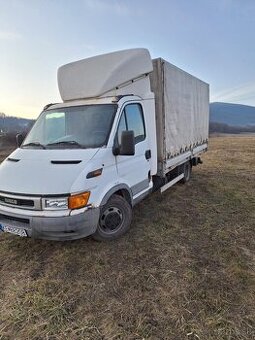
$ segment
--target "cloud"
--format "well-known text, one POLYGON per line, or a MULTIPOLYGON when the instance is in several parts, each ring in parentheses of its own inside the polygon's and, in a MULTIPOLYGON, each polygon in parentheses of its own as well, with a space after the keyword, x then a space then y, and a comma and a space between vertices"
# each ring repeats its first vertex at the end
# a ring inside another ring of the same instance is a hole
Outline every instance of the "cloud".
POLYGON ((129 13, 128 7, 123 2, 116 0, 84 0, 84 2, 85 6, 91 9, 98 11, 113 12, 119 15, 125 15, 129 13))
POLYGON ((0 31, 0 40, 16 40, 21 39, 22 36, 18 33, 7 31, 0 31))
POLYGON ((252 83, 246 83, 241 85, 237 87, 230 88, 212 95, 211 100, 213 102, 218 101, 223 102, 242 103, 247 102, 251 102, 255 103, 255 82, 250 82, 252 83))

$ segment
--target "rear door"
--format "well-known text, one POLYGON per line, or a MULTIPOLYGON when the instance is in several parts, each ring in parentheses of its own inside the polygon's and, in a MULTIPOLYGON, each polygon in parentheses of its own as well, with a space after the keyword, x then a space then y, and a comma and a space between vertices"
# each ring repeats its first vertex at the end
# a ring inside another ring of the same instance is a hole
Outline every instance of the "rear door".
POLYGON ((130 130, 134 130, 135 142, 135 156, 124 156, 120 155, 116 156, 117 169, 120 180, 124 180, 131 188, 134 197, 136 195, 140 192, 143 191, 149 187, 150 163, 149 164, 150 152, 148 146, 148 139, 146 133, 146 129, 143 108, 140 103, 129 103, 131 104, 126 104, 122 111, 121 116, 119 122, 117 133, 117 139, 120 146, 121 140, 121 135, 122 131, 130 130))

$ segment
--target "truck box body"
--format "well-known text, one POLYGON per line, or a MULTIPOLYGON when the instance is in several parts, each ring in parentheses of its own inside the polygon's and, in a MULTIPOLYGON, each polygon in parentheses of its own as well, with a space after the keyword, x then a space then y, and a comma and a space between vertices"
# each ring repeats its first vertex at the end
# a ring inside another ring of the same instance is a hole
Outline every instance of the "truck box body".
POLYGON ((168 170, 168 160, 169 160, 208 142, 209 106, 209 85, 166 61, 160 58, 153 60, 153 72, 150 74, 151 88, 155 96, 156 124, 157 140, 158 166, 158 175, 164 175, 168 170))

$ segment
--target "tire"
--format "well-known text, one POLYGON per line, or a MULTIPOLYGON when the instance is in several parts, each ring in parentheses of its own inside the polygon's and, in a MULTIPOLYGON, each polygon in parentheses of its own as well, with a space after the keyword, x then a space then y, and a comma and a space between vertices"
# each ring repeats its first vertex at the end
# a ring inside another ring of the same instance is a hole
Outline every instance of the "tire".
POLYGON ((100 241, 104 241, 113 240, 118 238, 123 235, 129 230, 132 218, 132 209, 130 205, 122 196, 118 195, 112 195, 108 201, 105 205, 101 207, 101 210, 97 230, 92 236, 95 240, 100 241))
POLYGON ((192 169, 191 163, 189 161, 185 163, 183 167, 183 171, 184 175, 183 179, 179 182, 183 184, 184 184, 190 181, 192 169))

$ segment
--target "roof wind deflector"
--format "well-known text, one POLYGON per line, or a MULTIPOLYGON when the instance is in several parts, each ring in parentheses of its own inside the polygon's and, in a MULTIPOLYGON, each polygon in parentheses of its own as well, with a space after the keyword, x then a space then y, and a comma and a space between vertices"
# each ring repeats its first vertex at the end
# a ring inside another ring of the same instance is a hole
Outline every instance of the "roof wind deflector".
POLYGON ((82 160, 51 160, 51 163, 54 164, 78 164, 82 162, 82 160))
POLYGON ((76 100, 100 97, 113 91, 116 87, 120 87, 124 84, 131 82, 132 79, 137 79, 153 71, 153 67, 151 57, 149 51, 143 48, 137 48, 135 49, 123 50, 96 56, 73 62, 62 66, 58 70, 58 85, 60 94, 63 101, 76 100), (98 75, 100 71, 100 78, 98 75))

